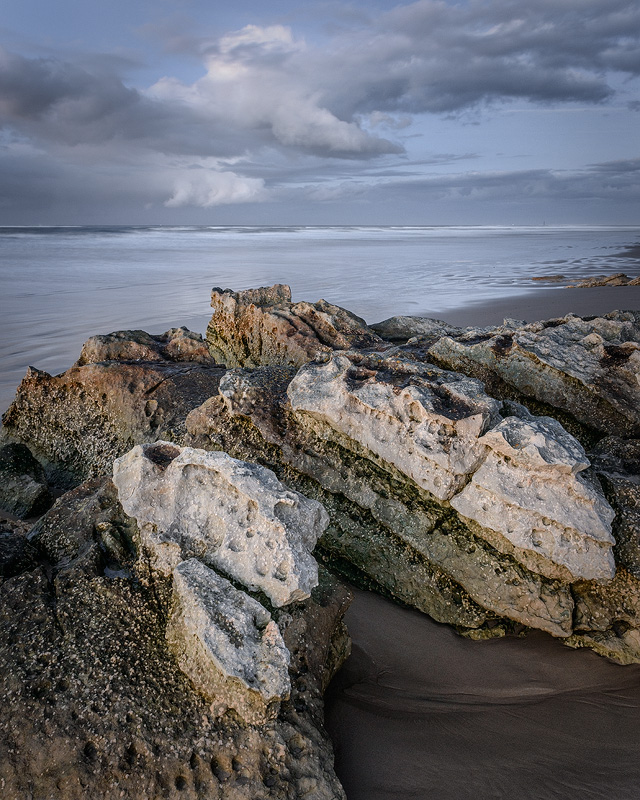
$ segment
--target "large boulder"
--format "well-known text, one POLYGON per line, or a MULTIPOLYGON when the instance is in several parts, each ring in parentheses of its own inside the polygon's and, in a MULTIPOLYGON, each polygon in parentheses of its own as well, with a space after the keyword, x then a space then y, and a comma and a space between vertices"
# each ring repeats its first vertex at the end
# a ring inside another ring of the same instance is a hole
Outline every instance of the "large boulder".
POLYGON ((367 327, 365 321, 348 311, 322 300, 312 304, 305 302, 292 303, 290 287, 277 283, 273 286, 237 292, 213 288, 211 303, 214 313, 207 329, 207 339, 211 353, 216 361, 229 367, 245 366, 250 367, 275 364, 300 366, 320 354, 334 350, 375 346, 381 343, 380 338, 367 327))
POLYGON ((165 441, 138 447, 114 462, 114 480, 124 510, 138 521, 147 547, 153 552, 157 568, 169 575, 184 558, 196 556, 254 591, 262 591, 274 605, 280 606, 307 598, 318 581, 316 561, 310 554, 329 520, 321 505, 284 486, 272 471, 258 465, 236 460, 224 453, 177 447, 165 441))

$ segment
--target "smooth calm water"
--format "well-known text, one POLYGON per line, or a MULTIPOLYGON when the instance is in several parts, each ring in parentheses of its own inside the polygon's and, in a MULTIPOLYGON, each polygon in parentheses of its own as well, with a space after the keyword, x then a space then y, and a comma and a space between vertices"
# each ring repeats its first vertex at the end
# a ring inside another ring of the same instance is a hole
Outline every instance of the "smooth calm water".
POLYGON ((560 273, 576 278, 615 270, 640 275, 638 255, 625 250, 640 242, 640 227, 539 228, 455 227, 406 228, 390 227, 91 227, 59 228, 0 228, 0 410, 6 409, 28 364, 55 374, 71 366, 89 335, 136 327, 156 334, 179 324, 203 332, 209 317, 209 297, 212 286, 238 289, 282 283, 291 284, 294 300, 326 298, 374 322, 398 314, 446 317, 448 310, 541 289, 530 277, 560 273))

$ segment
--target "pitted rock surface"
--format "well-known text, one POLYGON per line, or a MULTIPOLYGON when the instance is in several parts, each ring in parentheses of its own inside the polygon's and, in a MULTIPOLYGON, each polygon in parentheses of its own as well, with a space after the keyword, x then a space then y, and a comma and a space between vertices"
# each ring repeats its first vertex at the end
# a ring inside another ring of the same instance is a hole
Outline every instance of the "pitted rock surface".
POLYGON ((447 335, 428 345, 428 356, 442 366, 472 374, 490 383, 497 378, 524 395, 566 411, 588 427, 610 434, 640 436, 640 384, 637 379, 640 368, 640 312, 615 311, 601 317, 584 318, 571 314, 557 320, 474 330, 468 329, 458 335, 447 335))
POLYGON ((263 591, 274 605, 281 606, 306 598, 317 583, 317 564, 311 553, 328 522, 328 517, 321 505, 284 486, 272 471, 258 465, 235 460, 225 453, 177 447, 167 442, 139 446, 114 462, 114 481, 125 512, 137 520, 146 544, 156 557, 156 567, 165 574, 171 574, 180 561, 193 557, 198 557, 254 591, 263 591))

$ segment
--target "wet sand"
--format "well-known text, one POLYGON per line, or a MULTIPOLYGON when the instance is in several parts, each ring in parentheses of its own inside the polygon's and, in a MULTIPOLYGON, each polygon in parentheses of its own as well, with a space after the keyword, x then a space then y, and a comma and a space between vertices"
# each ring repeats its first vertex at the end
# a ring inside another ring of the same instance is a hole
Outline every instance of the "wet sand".
POLYGON ((640 665, 618 666, 588 651, 573 651, 546 634, 536 632, 525 637, 472 642, 417 612, 397 606, 376 595, 357 590, 346 619, 354 644, 354 652, 328 692, 325 722, 335 744, 337 772, 350 800, 483 800, 490 798, 514 800, 630 800, 640 797, 640 665))
POLYGON ((468 304, 459 309, 438 313, 437 307, 419 315, 440 318, 459 327, 499 325, 505 318, 524 320, 528 322, 549 319, 572 313, 584 316, 603 314, 615 310, 640 310, 640 286, 624 287, 602 287, 579 289, 570 289, 562 287, 552 287, 533 291, 529 294, 508 298, 501 298, 489 303, 468 304))
MULTIPOLYGON (((353 654, 331 687, 327 698, 326 723, 336 749, 336 769, 350 800, 616 800, 640 800, 640 665, 619 666, 587 650, 573 651, 540 631, 523 637, 476 642, 457 636, 453 630, 373 594, 357 591, 346 620, 353 640, 353 654)), ((606 287, 590 289, 553 289, 537 291, 525 297, 472 306, 442 316, 457 325, 491 325, 509 317, 530 321, 575 313, 594 316, 615 309, 640 309, 640 287, 606 287)))

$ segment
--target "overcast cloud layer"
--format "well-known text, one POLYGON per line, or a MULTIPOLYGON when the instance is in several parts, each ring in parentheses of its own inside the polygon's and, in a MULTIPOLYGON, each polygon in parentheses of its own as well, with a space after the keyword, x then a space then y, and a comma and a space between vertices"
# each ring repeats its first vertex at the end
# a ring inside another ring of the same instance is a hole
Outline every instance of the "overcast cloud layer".
POLYGON ((454 3, 420 0, 369 16, 352 14, 330 32, 307 36, 281 21, 247 25, 215 37, 184 32, 166 33, 157 42, 157 80, 142 85, 132 79, 128 61, 113 54, 59 51, 40 55, 7 31, 0 49, 0 224, 111 222, 391 222, 438 222, 445 211, 450 222, 512 222, 498 217, 509 207, 520 221, 537 221, 545 203, 561 222, 635 222, 640 198, 640 147, 631 150, 640 125, 640 4, 635 0, 498 0, 454 3), (192 82, 164 73, 163 53, 200 61, 200 77, 192 82), (592 129, 592 141, 574 120, 577 113, 592 129), (560 163, 576 157, 576 140, 582 143, 579 163, 560 163), (519 129, 507 116, 519 113, 519 129))

